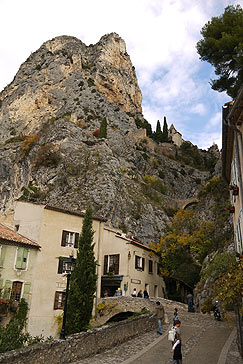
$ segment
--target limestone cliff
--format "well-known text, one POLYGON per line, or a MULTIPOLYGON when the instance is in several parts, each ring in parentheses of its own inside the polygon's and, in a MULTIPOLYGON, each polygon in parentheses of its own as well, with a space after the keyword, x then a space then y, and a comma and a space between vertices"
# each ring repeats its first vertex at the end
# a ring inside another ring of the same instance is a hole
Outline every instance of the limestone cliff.
POLYGON ((113 33, 102 37, 97 44, 88 46, 74 37, 64 36, 58 37, 46 42, 22 64, 13 81, 0 93, 0 184, 1 214, 9 213, 14 208, 14 201, 20 197, 34 201, 64 207, 71 210, 83 210, 90 202, 96 213, 106 218, 109 224, 131 231, 145 242, 156 238, 162 233, 174 210, 193 200, 201 186, 211 174, 207 171, 203 171, 176 160, 177 148, 171 144, 166 148, 153 142, 137 129, 137 121, 144 122, 141 105, 142 98, 134 68, 126 51, 126 44, 117 34, 113 33), (103 120, 107 122, 107 138, 97 138, 97 132, 103 120))

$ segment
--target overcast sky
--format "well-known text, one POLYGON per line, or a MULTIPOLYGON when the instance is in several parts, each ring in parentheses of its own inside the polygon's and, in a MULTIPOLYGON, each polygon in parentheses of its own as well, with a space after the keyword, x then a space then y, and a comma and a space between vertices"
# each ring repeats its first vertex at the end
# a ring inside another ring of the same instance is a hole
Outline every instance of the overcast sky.
POLYGON ((211 90, 209 80, 214 77, 213 69, 208 63, 200 61, 195 47, 197 42, 201 38, 200 31, 204 24, 214 16, 222 14, 227 5, 243 4, 243 0, 234 1, 222 0, 84 0, 44 0, 40 1, 32 0, 0 0, 0 12, 1 16, 0 29, 1 38, 0 45, 0 91, 12 81, 21 64, 46 41, 56 36, 65 35, 75 36, 83 41, 87 45, 98 42, 105 33, 117 32, 126 42, 127 50, 136 69, 138 80, 143 96, 143 115, 152 125, 154 130, 158 119, 163 124, 163 119, 166 115, 168 126, 173 123, 177 130, 182 133, 183 138, 205 149, 215 143, 221 148, 221 106, 230 99, 225 93, 221 93, 211 90))

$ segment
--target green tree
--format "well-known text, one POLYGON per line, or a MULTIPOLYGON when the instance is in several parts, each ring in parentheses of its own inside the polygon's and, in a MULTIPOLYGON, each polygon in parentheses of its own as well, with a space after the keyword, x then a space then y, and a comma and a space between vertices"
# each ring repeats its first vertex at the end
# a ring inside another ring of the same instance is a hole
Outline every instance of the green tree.
POLYGON ((159 119, 157 122, 155 134, 154 132, 153 137, 153 141, 154 139, 157 143, 162 142, 163 136, 161 129, 161 125, 159 119))
POLYGON ((27 340, 29 336, 27 333, 22 333, 25 326, 28 309, 28 305, 24 299, 21 299, 16 315, 12 317, 10 321, 5 327, 0 325, 0 353, 4 352, 17 349, 23 347, 27 340))
POLYGON ((96 263, 94 255, 94 247, 93 238, 94 232, 92 228, 92 208, 89 206, 86 211, 84 218, 81 235, 80 236, 75 269, 74 270, 71 275, 70 282, 70 289, 68 297, 67 310, 67 333, 71 334, 86 330, 88 327, 92 314, 94 296, 96 291, 96 283, 97 279, 96 268, 97 263, 96 263))
POLYGON ((100 138, 107 138, 107 120, 105 116, 101 123, 100 128, 100 130, 98 136, 100 138))
POLYGON ((162 136, 162 140, 163 142, 167 142, 168 140, 168 127, 166 119, 166 117, 164 117, 163 131, 162 136))
POLYGON ((208 62, 215 67, 215 74, 220 78, 210 81, 212 89, 222 92, 222 91, 226 91, 228 95, 235 98, 243 82, 243 11, 240 5, 231 5, 226 7, 224 13, 218 17, 214 17, 202 28, 201 33, 203 37, 197 44, 197 51, 200 55, 200 59, 208 62))

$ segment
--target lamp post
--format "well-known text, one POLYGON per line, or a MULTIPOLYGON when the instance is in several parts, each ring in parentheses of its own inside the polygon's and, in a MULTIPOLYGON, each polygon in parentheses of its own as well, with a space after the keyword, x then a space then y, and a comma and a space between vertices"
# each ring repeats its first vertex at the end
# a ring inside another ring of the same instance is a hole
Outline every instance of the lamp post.
POLYGON ((67 338, 65 336, 66 320, 67 305, 68 297, 69 285, 71 274, 74 269, 75 264, 76 262, 76 260, 71 254, 67 259, 63 261, 63 272, 66 274, 67 278, 66 290, 64 307, 63 318, 62 328, 60 334, 60 339, 66 340, 65 339, 67 338))

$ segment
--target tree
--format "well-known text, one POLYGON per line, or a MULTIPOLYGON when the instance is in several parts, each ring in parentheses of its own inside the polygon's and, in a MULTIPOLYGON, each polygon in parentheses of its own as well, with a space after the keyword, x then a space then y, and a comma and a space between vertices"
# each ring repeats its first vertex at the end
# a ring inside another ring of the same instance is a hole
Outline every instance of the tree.
POLYGON ((101 123, 99 132, 98 137, 101 138, 107 138, 107 120, 105 116, 101 123))
POLYGON ((70 282, 70 289, 68 297, 67 310, 67 333, 70 334, 86 330, 88 328, 89 322, 92 316, 93 302, 96 289, 97 274, 96 273, 96 263, 94 255, 94 247, 93 238, 94 232, 92 228, 92 208, 89 206, 86 211, 84 218, 81 234, 79 240, 79 244, 75 268, 71 275, 70 282))
POLYGON ((162 142, 162 139, 163 135, 161 129, 160 121, 158 120, 157 122, 155 134, 154 132, 153 137, 153 141, 154 139, 157 143, 162 142))
POLYGON ((164 123, 163 127, 162 140, 164 142, 168 142, 168 127, 166 119, 166 117, 164 117, 164 123))
POLYGON ((215 74, 220 77, 210 82, 212 89, 220 91, 226 91, 228 95, 235 98, 243 82, 243 11, 240 5, 231 5, 226 7, 224 13, 218 17, 214 17, 206 24, 204 26, 201 31, 203 38, 198 42, 196 47, 201 59, 207 61, 215 67, 215 74))
POLYGON ((199 274, 203 260, 210 250, 212 242, 213 228, 213 223, 200 221, 193 210, 179 210, 174 216, 166 234, 160 238, 160 242, 151 244, 151 247, 161 255, 161 272, 164 276, 176 279, 181 281, 193 287, 199 280, 199 274))

